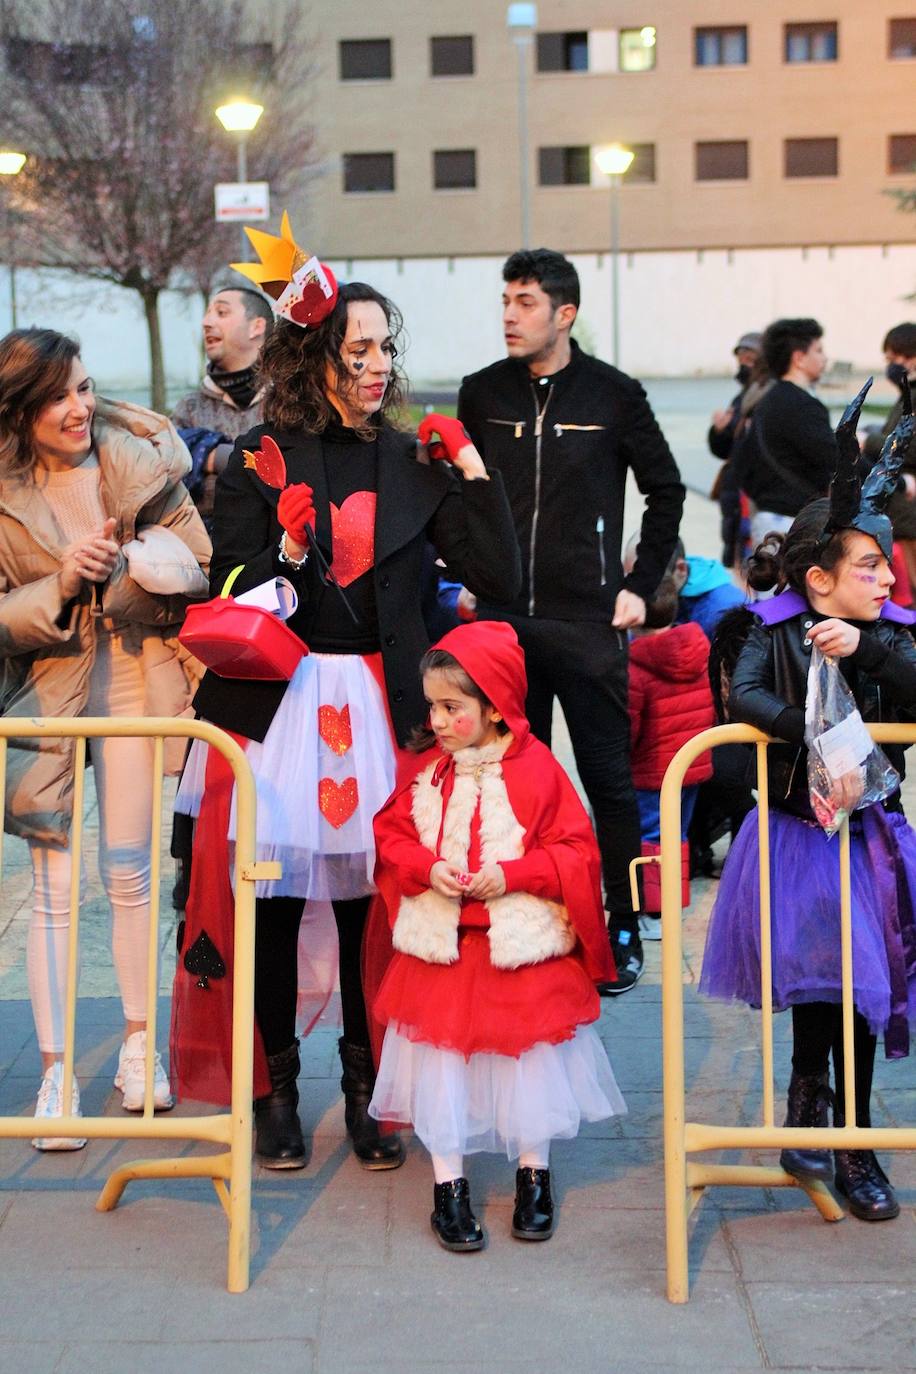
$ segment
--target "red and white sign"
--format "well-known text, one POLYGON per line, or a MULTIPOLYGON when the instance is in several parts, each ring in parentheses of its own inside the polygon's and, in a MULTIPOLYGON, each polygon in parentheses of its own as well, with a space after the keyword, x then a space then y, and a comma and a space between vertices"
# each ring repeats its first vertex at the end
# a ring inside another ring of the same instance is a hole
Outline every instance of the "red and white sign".
POLYGON ((216 220, 221 223, 251 221, 266 221, 269 217, 269 183, 261 181, 255 182, 217 183, 214 187, 216 220))

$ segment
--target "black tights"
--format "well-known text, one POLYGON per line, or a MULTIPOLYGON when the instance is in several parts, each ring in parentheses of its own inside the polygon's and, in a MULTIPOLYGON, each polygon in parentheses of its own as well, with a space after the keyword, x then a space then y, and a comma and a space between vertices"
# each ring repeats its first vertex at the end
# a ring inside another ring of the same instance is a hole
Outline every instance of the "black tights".
MULTIPOLYGON (((835 1121, 845 1122, 844 1060, 841 1004, 816 1002, 793 1006, 793 1068, 798 1074, 815 1075, 827 1072, 831 1051, 833 1057, 836 1105, 835 1121)), ((854 1017, 855 1088, 857 1126, 871 1125, 870 1100, 877 1039, 872 1035, 864 1018, 856 1010, 854 1017)))
MULTIPOLYGON (((267 1055, 279 1053, 291 1046, 295 1037, 295 1015, 297 996, 297 943, 304 902, 300 897, 259 898, 256 903, 255 1012, 267 1055)), ((371 898, 367 897, 333 903, 340 948, 340 987, 344 1039, 353 1044, 368 1047, 370 1043, 361 975, 361 951, 364 926, 371 898)))

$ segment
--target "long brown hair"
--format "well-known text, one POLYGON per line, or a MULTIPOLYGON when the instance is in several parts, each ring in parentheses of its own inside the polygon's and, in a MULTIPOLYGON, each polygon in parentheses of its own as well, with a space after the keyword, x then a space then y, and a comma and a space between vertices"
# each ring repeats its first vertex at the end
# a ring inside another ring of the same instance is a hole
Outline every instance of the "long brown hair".
POLYGON ((49 329, 29 328, 11 331, 0 340, 0 478, 25 477, 31 473, 36 462, 32 439, 34 425, 41 412, 55 397, 67 389, 73 362, 81 352, 76 340, 49 329))
MULTIPOLYGON (((338 300, 332 313, 316 328, 303 328, 281 318, 263 347, 257 367, 259 380, 265 388, 263 411, 265 421, 287 432, 302 430, 317 434, 340 418, 327 393, 327 374, 329 364, 336 376, 338 394, 345 400, 358 383, 343 361, 341 352, 348 324, 348 307, 351 302, 372 302, 380 306, 387 320, 392 340, 396 342, 403 328, 402 316, 392 302, 368 284, 351 282, 340 285, 338 300)), ((385 419, 403 407, 406 379, 395 361, 378 416, 385 419)), ((376 430, 369 419, 356 430, 362 438, 373 438, 376 430)))

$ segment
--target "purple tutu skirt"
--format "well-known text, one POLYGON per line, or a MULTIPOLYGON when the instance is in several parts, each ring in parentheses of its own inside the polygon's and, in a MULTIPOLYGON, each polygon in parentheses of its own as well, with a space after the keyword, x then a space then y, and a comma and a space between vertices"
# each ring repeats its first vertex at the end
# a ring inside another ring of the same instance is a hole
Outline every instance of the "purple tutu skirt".
MULTIPOLYGON (((854 816, 850 826, 854 1001, 873 1033, 884 1032, 887 1057, 904 1057, 909 1051, 909 1024, 916 1019, 916 835, 901 813, 887 813, 877 804, 854 816)), ((771 807, 770 816, 772 968, 774 1010, 810 1002, 842 1001, 838 835, 829 839, 817 825, 771 807)), ((699 988, 707 996, 761 1006, 758 812, 747 815, 727 857, 709 925, 699 988)))

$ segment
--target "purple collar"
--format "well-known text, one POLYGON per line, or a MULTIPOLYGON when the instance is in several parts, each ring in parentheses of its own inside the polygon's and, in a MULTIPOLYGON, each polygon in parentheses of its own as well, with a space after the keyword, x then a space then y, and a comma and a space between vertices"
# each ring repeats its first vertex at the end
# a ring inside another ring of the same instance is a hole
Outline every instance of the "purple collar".
MULTIPOLYGON (((763 601, 746 603, 747 609, 759 620, 768 627, 781 623, 810 609, 805 599, 796 591, 788 589, 772 598, 763 601)), ((891 601, 887 601, 882 607, 879 618, 900 624, 910 626, 916 623, 916 613, 891 601)))

